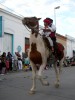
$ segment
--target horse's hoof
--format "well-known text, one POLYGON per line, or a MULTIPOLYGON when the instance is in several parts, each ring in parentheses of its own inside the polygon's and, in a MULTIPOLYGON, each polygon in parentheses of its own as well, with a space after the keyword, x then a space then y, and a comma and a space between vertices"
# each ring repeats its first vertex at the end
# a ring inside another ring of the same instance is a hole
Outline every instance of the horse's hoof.
POLYGON ((59 86, 59 83, 54 85, 56 86, 54 87, 59 88, 60 84, 59 86))
POLYGON ((35 91, 31 91, 30 89, 29 94, 35 94, 35 91))
POLYGON ((47 87, 48 86, 51 84, 47 83, 47 87))
POLYGON ((49 85, 48 81, 47 83, 44 84, 43 82, 44 87, 45 86, 49 86, 49 85))

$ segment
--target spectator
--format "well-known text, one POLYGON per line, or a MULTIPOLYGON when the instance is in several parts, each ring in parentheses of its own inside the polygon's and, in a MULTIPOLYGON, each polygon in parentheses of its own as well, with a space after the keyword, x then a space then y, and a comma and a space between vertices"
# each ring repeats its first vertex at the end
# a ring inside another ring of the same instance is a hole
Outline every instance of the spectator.
POLYGON ((6 70, 6 53, 4 51, 3 54, 1 56, 1 60, 2 72, 0 73, 5 74, 6 70))
POLYGON ((17 70, 18 65, 18 61, 16 53, 16 51, 13 57, 14 61, 14 68, 13 66, 14 70, 17 70))
POLYGON ((21 70, 22 70, 22 63, 21 54, 20 56, 19 52, 16 52, 17 57, 18 61, 18 69, 21 70))
POLYGON ((25 71, 30 70, 30 62, 28 57, 27 56, 24 60, 24 70, 27 70, 25 71))
POLYGON ((12 71, 12 55, 9 51, 7 55, 7 59, 9 62, 9 70, 12 71))

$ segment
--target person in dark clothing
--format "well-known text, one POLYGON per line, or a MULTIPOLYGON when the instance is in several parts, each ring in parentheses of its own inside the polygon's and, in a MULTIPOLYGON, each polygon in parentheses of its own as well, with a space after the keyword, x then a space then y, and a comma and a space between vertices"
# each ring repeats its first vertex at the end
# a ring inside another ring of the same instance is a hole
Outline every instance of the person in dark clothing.
POLYGON ((9 51, 7 55, 7 59, 9 62, 9 70, 12 71, 12 55, 9 51))
POLYGON ((6 53, 4 51, 3 54, 1 56, 1 62, 2 72, 0 73, 5 74, 6 66, 6 53))

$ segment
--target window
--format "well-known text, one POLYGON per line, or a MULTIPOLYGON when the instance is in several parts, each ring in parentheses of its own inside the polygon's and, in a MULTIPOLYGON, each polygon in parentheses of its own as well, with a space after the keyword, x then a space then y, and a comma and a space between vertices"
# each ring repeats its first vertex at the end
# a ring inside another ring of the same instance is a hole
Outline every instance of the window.
POLYGON ((28 45, 29 45, 29 38, 25 38, 25 44, 28 45))

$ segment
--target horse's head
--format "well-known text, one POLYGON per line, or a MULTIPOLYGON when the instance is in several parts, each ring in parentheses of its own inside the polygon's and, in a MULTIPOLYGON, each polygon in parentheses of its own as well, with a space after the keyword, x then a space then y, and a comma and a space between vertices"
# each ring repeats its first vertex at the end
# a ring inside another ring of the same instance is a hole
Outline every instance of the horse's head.
POLYGON ((25 17, 25 19, 24 17, 22 21, 23 25, 24 25, 28 27, 29 29, 34 30, 38 30, 39 28, 39 20, 42 18, 32 17, 25 17))

